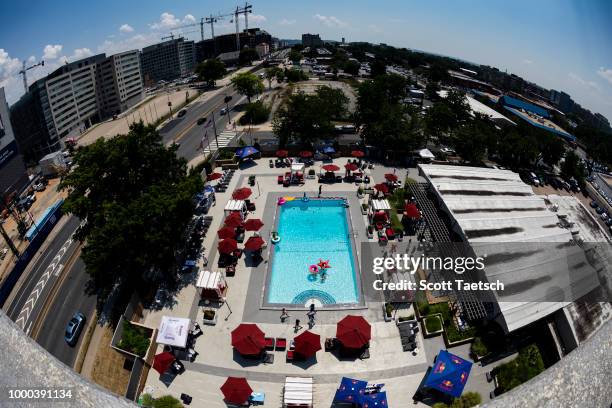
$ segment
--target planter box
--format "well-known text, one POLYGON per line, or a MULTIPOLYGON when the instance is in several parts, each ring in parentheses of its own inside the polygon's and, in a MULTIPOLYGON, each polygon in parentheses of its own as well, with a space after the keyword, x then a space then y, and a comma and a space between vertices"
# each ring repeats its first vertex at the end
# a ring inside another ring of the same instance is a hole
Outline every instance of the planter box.
POLYGON ((215 325, 217 321, 218 313, 217 311, 213 310, 205 310, 203 320, 203 324, 208 325, 215 325), (211 319, 207 319, 206 316, 206 312, 208 312, 211 311, 215 314, 214 315, 211 319))
POLYGON ((474 341, 474 337, 471 337, 464 339, 458 341, 452 342, 449 341, 446 333, 446 330, 444 330, 443 337, 446 347, 449 348, 466 344, 470 343, 474 341))
POLYGON ((374 233, 374 231, 368 228, 366 228, 366 232, 368 239, 373 239, 374 233))
POLYGON ((442 318, 440 314, 432 314, 434 315, 429 315, 424 317, 422 321, 422 325, 423 331, 425 337, 432 337, 437 336, 443 333, 444 332, 444 328, 442 318), (426 321, 428 319, 435 319, 437 318, 439 320, 440 324, 440 330, 434 332, 430 332, 427 330, 426 321))
POLYGON ((370 208, 366 207, 365 210, 363 206, 360 206, 360 208, 362 215, 367 215, 368 213, 368 209, 370 208))

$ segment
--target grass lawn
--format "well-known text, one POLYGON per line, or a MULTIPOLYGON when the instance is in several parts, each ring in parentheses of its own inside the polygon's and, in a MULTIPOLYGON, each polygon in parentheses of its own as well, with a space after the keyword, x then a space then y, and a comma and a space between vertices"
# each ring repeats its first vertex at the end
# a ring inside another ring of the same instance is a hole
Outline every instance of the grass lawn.
POLYGON ((438 313, 441 314, 447 337, 449 342, 455 342, 467 339, 476 335, 476 328, 470 327, 465 330, 461 331, 456 328, 452 318, 451 312, 448 303, 444 302, 432 304, 428 304, 423 295, 421 298, 417 300, 417 305, 422 316, 426 316, 438 313))
POLYGON ((108 325, 104 327, 104 332, 99 343, 100 347, 97 351, 92 372, 92 380, 99 385, 121 396, 125 395, 129 381, 130 371, 123 368, 125 357, 114 349, 110 347, 111 340, 113 335, 113 328, 108 325))
POLYGON ((538 348, 534 343, 519 351, 518 357, 513 360, 494 368, 493 372, 497 378, 499 391, 503 393, 508 391, 525 382, 534 377, 544 370, 544 365, 542 357, 538 348))
POLYGON ((425 326, 426 328, 428 333, 433 333, 438 332, 442 328, 441 323, 439 316, 429 316, 424 319, 425 326))

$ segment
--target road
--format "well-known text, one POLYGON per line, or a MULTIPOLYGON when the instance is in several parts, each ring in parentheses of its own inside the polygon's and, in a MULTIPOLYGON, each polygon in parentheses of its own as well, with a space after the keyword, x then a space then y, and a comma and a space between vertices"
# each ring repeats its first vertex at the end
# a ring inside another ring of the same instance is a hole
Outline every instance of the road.
MULTIPOLYGON (((75 312, 80 311, 87 316, 89 324, 94 315, 96 300, 95 296, 87 296, 84 289, 88 278, 83 261, 79 256, 80 244, 71 238, 80 221, 71 215, 59 229, 52 241, 46 244, 45 252, 28 267, 26 278, 18 289, 11 304, 6 308, 7 315, 15 321, 45 349, 70 367, 74 365, 84 336, 81 335, 75 348, 68 346, 64 340, 64 332, 66 324, 75 312)), ((204 125, 197 125, 197 120, 202 117, 209 117, 214 111, 216 128, 219 133, 225 129, 229 119, 227 115, 219 115, 219 111, 226 106, 224 99, 226 95, 232 96, 230 107, 243 103, 244 99, 229 86, 206 100, 193 103, 182 118, 174 118, 159 131, 165 144, 174 142, 179 144, 177 155, 183 157, 189 161, 199 154, 198 150, 205 131, 204 125)), ((213 126, 207 128, 209 137, 204 142, 203 148, 214 139, 213 126)), ((229 112, 233 120, 235 112, 229 112)))

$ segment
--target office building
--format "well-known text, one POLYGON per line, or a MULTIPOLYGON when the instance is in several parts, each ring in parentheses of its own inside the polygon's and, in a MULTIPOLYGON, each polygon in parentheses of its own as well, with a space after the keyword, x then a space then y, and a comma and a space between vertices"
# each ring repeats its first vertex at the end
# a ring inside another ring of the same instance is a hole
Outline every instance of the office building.
POLYGON ((612 132, 611 131, 610 123, 606 117, 599 113, 595 113, 592 117, 590 121, 590 123, 595 129, 608 133, 612 132))
POLYGON ((4 88, 0 88, 0 194, 4 197, 13 192, 20 193, 27 185, 29 180, 24 161, 20 153, 14 136, 10 119, 9 108, 5 96, 4 88))
POLYGON ((322 46, 323 42, 320 37, 319 34, 313 34, 305 33, 307 34, 302 34, 302 45, 305 47, 313 47, 311 48, 322 46))
POLYGON ((574 108, 574 102, 570 96, 566 93, 562 91, 558 91, 551 88, 549 100, 562 112, 566 114, 572 112, 574 108))
POLYGON ((169 81, 190 75, 193 71, 195 67, 195 49, 194 41, 188 41, 183 38, 178 38, 149 46, 142 49, 141 54, 141 63, 143 79, 146 85, 151 85, 162 80, 169 81))
POLYGON ((270 53, 270 46, 266 43, 262 43, 255 46, 255 49, 260 59, 266 56, 270 53))
POLYGON ((103 118, 110 117, 124 111, 142 100, 143 96, 143 85, 140 67, 140 54, 138 50, 133 50, 110 56, 98 64, 97 70, 99 91, 98 98, 100 110, 100 116, 103 118))
MULTIPOLYGON (((214 39, 206 39, 195 44, 196 52, 196 60, 198 63, 210 58, 212 58, 224 53, 229 53, 234 51, 238 51, 236 47, 236 35, 234 33, 216 36, 214 39)), ((240 48, 248 47, 253 48, 263 43, 268 44, 272 44, 272 36, 267 32, 258 28, 252 28, 241 32, 239 36, 240 40, 240 48)))

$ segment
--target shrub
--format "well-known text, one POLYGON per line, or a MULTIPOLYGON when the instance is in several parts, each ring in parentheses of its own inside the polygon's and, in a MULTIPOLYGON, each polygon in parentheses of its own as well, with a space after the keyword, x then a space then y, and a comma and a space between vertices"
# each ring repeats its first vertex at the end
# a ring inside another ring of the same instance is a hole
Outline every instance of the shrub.
POLYGON ((394 309, 392 304, 390 303, 385 303, 385 312, 387 317, 389 317, 391 316, 394 309))
POLYGON ((431 408, 470 408, 479 405, 482 401, 480 394, 475 392, 465 392, 462 396, 458 398, 454 398, 450 405, 440 402, 435 403, 431 408))
POLYGON ((204 319, 209 320, 213 320, 215 316, 215 311, 213 310, 205 310, 203 315, 204 319))
POLYGON ((397 319, 401 322, 404 321, 414 320, 414 315, 412 314, 408 316, 399 317, 401 318, 397 319))
POLYGON ((303 81, 308 79, 308 75, 307 75, 300 69, 285 69, 284 73, 285 79, 286 77, 287 82, 296 82, 303 81))
POLYGON ((525 382, 534 377, 544 370, 544 365, 543 360, 538 348, 534 343, 519 351, 518 357, 513 360, 499 366, 492 371, 497 378, 499 386, 499 391, 503 393, 508 391, 525 382))
POLYGON ((361 206, 364 211, 367 211, 368 207, 368 204, 364 203, 362 203, 361 206))
POLYGON ((364 193, 364 189, 360 186, 361 187, 358 187, 357 193, 361 195, 364 193))
POLYGON ((471 345, 471 352, 475 355, 480 356, 484 356, 489 353, 489 351, 486 345, 480 337, 476 337, 474 341, 471 345))
POLYGON ((428 333, 432 333, 440 331, 442 327, 441 321, 439 317, 437 316, 430 316, 424 319, 426 328, 428 333))
POLYGON ((260 101, 256 101, 248 104, 246 106, 244 115, 240 118, 239 122, 241 125, 254 124, 260 124, 265 122, 268 120, 270 113, 270 108, 260 101))
POLYGON ((150 344, 150 341, 147 335, 147 329, 142 327, 136 326, 125 320, 123 324, 123 332, 122 337, 118 345, 119 348, 142 357, 144 356, 150 344))

